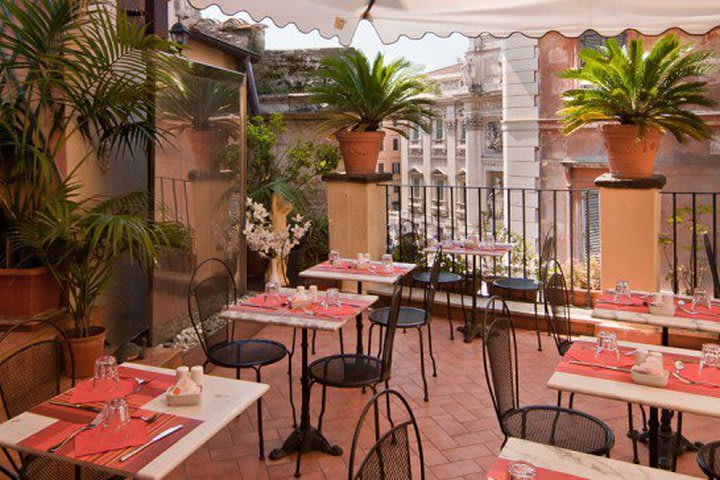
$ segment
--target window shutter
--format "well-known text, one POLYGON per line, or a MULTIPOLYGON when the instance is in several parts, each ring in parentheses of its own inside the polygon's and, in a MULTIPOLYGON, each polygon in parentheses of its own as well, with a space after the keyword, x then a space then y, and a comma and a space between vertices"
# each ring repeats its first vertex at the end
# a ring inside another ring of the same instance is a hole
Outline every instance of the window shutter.
POLYGON ((583 242, 583 258, 588 250, 591 256, 599 255, 600 251, 600 232, 599 199, 599 192, 596 190, 589 190, 587 194, 582 196, 582 207, 580 212, 582 219, 581 223, 583 228, 582 232, 583 242))

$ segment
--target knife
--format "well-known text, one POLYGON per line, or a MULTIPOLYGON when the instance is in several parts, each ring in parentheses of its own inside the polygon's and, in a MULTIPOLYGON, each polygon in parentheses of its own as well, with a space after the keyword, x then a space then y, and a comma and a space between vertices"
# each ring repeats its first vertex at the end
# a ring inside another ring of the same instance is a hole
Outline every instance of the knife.
POLYGON ((589 367, 606 369, 616 371, 627 373, 631 373, 631 368, 626 368, 606 365, 595 363, 586 362, 578 361, 570 361, 569 364, 584 366, 589 367))
POLYGON ((124 462, 153 444, 168 436, 184 427, 184 425, 176 425, 160 433, 144 444, 134 449, 128 453, 119 458, 120 462, 124 462))
POLYGON ((79 403, 72 403, 55 400, 51 400, 48 402, 52 405, 61 406, 65 407, 72 408, 98 413, 102 410, 101 408, 83 404, 79 403))

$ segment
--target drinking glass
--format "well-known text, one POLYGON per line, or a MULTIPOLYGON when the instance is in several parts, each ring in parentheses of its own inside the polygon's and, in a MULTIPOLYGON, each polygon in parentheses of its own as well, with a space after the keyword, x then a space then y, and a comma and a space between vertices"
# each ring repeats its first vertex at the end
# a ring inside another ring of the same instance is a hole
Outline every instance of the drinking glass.
POLYGON ((126 434, 126 428, 129 424, 131 417, 128 404, 124 398, 120 397, 109 400, 104 406, 100 415, 102 415, 102 421, 101 425, 103 437, 110 442, 122 442, 123 438, 126 434))
POLYGON ((394 269, 394 265, 393 258, 391 254, 384 254, 382 257, 382 262, 383 268, 386 273, 393 273, 394 269))
POLYGON ((111 388, 119 383, 119 379, 117 367, 117 361, 115 357, 110 355, 100 357, 96 360, 95 364, 93 380, 93 387, 106 385, 111 388))
POLYGON ((691 311, 696 312, 698 306, 706 307, 709 312, 712 308, 710 300, 708 293, 705 289, 701 288, 695 288, 693 291, 693 295, 691 307, 691 311))
POLYGON ((616 281, 616 286, 613 299, 613 302, 619 304, 632 304, 632 296, 629 281, 624 280, 616 281))
POLYGON ((339 265, 340 261, 340 256, 339 252, 335 250, 330 250, 328 258, 330 266, 339 265))
POLYGON ((702 345, 702 352, 700 361, 699 366, 699 372, 701 375, 705 366, 716 367, 716 368, 720 367, 720 345, 716 344, 707 343, 702 345))
POLYGON ((282 303, 279 284, 276 282, 267 282, 265 286, 265 290, 264 299, 266 304, 270 306, 276 306, 282 303))
POLYGON ((326 293, 326 301, 328 307, 339 307, 341 303, 340 304, 339 290, 336 288, 329 288, 326 293))
POLYGON ((615 355, 616 359, 619 358, 620 353, 618 347, 617 341, 617 337, 616 333, 612 332, 604 331, 599 331, 598 338, 595 351, 595 358, 597 359, 603 351, 611 352, 615 355))
POLYGON ((508 472, 508 480, 532 480, 536 479, 536 472, 535 468, 531 465, 527 463, 521 462, 515 462, 508 466, 507 472, 508 472))

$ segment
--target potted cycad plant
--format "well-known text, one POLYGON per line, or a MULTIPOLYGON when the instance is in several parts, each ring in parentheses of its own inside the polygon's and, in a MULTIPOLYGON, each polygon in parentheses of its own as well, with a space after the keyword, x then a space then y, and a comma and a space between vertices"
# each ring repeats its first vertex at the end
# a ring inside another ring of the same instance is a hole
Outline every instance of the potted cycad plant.
POLYGON ((432 84, 407 59, 399 59, 386 63, 383 55, 379 53, 371 64, 362 52, 353 50, 339 57, 331 57, 324 59, 318 73, 318 84, 310 90, 313 102, 329 107, 332 111, 324 127, 335 134, 340 146, 346 172, 352 174, 358 173, 363 174, 375 172, 377 160, 385 134, 382 129, 395 131, 406 138, 409 129, 418 128, 427 131, 433 114, 431 107, 434 102, 430 95, 433 91, 432 84))
POLYGON ((620 47, 616 40, 611 38, 599 49, 584 49, 579 53, 584 65, 559 73, 562 78, 577 80, 581 85, 564 93, 564 107, 559 113, 563 119, 565 134, 569 134, 588 124, 600 123, 610 171, 616 178, 645 178, 652 175, 654 160, 665 132, 669 132, 682 144, 688 139, 703 140, 713 137, 712 129, 695 113, 687 109, 694 106, 709 107, 716 103, 707 96, 706 78, 712 70, 712 52, 699 50, 681 42, 674 34, 659 39, 647 53, 642 38, 632 39, 626 47, 620 47))
POLYGON ((100 294, 109 286, 116 263, 123 255, 145 269, 149 269, 157 259, 160 248, 164 246, 180 248, 189 246, 189 233, 181 224, 173 222, 151 222, 146 194, 139 192, 120 197, 77 199, 73 193, 78 187, 68 186, 66 195, 49 198, 43 209, 19 224, 14 234, 18 242, 29 247, 47 265, 61 287, 75 327, 68 334, 74 360, 73 371, 76 377, 84 377, 92 374, 95 359, 103 354, 105 328, 91 322, 91 314, 100 294))
POLYGON ((31 248, 15 241, 13 233, 19 225, 43 209, 48 200, 65 196, 63 172, 55 162, 65 155, 69 162, 80 163, 94 156, 102 162, 119 150, 142 151, 159 136, 155 123, 144 120, 154 116, 155 108, 147 78, 149 65, 153 65, 153 77, 159 90, 176 83, 170 73, 175 66, 171 55, 176 49, 171 42, 147 33, 146 28, 133 23, 121 12, 108 10, 112 6, 103 0, 16 0, 2 3, 0 22, 4 29, 0 39, 0 52, 6 52, 0 65, 0 184, 0 316, 26 318, 60 307, 60 291, 51 273, 31 248), (81 138, 89 148, 84 158, 71 157, 65 148, 70 138, 81 138))

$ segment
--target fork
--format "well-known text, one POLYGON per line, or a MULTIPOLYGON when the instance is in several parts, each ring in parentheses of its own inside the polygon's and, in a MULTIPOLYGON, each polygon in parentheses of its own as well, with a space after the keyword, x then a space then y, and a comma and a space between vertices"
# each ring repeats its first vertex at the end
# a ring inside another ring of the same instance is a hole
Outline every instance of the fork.
POLYGON ((60 449, 76 437, 79 433, 86 431, 91 430, 97 427, 102 423, 103 417, 102 412, 93 419, 91 423, 87 424, 78 429, 71 434, 65 439, 59 443, 51 447, 47 451, 50 453, 54 453, 60 449))

